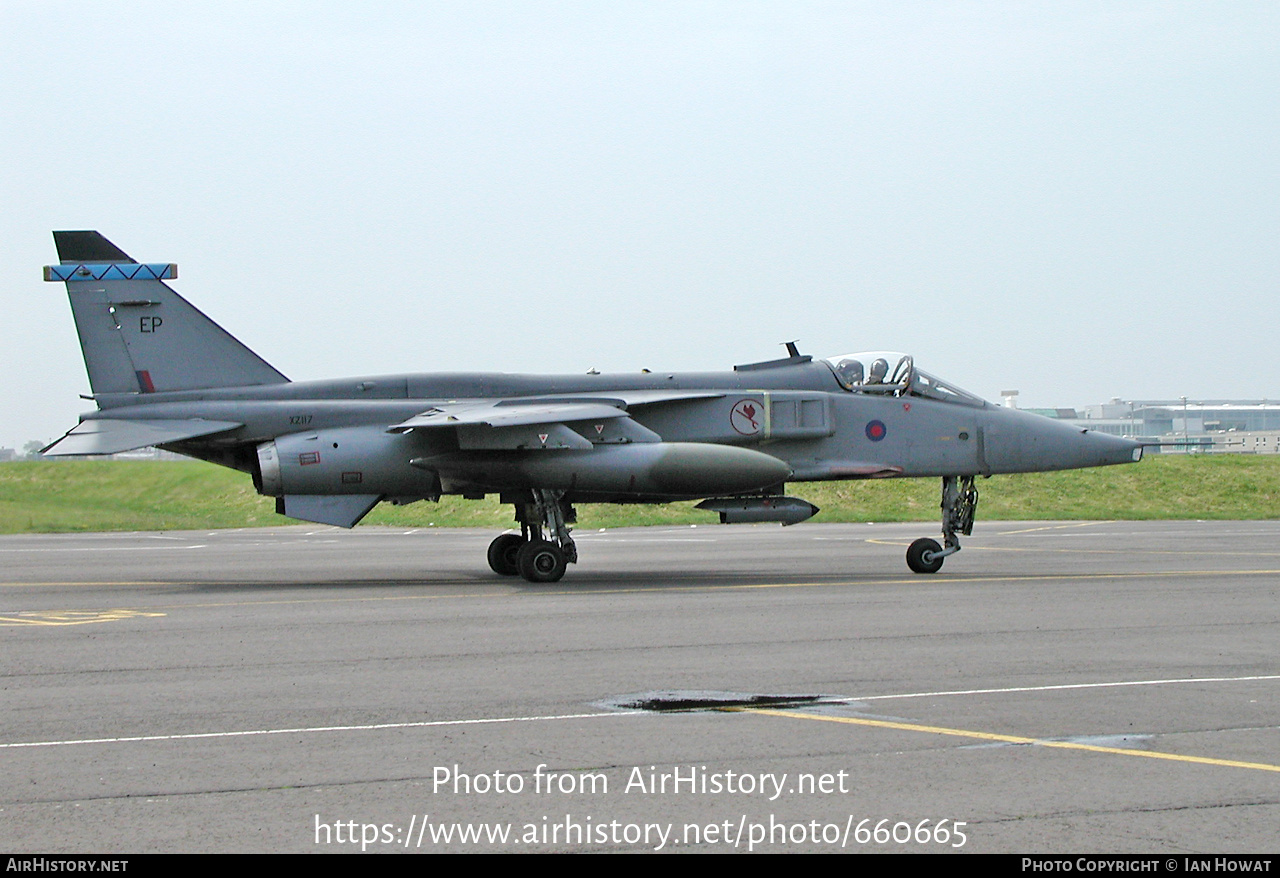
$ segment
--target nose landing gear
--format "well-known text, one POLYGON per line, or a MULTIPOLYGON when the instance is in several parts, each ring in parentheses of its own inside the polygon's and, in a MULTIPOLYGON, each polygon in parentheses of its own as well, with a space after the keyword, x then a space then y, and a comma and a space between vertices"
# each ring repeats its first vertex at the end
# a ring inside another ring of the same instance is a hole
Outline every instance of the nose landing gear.
POLYGON ((974 484, 974 476, 965 476, 948 476, 942 478, 942 527, 945 549, 931 538, 921 538, 912 542, 906 553, 907 566, 915 573, 926 574, 935 573, 940 570, 946 557, 961 550, 957 534, 971 535, 979 493, 974 484))

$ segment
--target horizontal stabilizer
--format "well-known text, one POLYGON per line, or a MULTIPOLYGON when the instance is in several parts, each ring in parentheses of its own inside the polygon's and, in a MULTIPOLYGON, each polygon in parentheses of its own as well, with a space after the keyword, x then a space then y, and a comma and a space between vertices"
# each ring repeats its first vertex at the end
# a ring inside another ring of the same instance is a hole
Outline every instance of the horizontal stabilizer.
POLYGON ((167 420, 144 420, 95 419, 83 421, 63 437, 41 451, 48 456, 93 455, 110 454, 182 441, 223 432, 241 427, 240 423, 191 418, 167 420))

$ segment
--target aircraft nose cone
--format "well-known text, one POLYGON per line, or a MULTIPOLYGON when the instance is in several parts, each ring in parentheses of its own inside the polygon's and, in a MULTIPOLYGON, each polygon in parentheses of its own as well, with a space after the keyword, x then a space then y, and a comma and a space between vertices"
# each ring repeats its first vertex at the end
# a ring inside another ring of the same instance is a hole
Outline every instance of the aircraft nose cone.
POLYGON ((1142 458, 1142 445, 1133 440, 1085 429, 1031 413, 1000 410, 984 431, 986 461, 992 473, 1029 472, 1081 468, 1135 462, 1142 458))
POLYGON ((1143 446, 1139 443, 1130 439, 1086 430, 1083 435, 1093 454, 1097 455, 1100 464, 1086 464, 1090 465, 1103 465, 1136 462, 1142 460, 1143 446))

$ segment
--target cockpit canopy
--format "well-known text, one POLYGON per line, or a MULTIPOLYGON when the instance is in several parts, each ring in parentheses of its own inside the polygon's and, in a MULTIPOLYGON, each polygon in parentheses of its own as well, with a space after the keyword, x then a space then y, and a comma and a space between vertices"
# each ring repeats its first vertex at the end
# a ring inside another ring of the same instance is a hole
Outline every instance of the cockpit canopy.
POLYGON ((825 359, 841 386, 849 392, 890 396, 915 396, 947 402, 954 402, 977 407, 987 405, 982 399, 914 367, 913 358, 906 354, 884 351, 874 351, 848 354, 825 359))

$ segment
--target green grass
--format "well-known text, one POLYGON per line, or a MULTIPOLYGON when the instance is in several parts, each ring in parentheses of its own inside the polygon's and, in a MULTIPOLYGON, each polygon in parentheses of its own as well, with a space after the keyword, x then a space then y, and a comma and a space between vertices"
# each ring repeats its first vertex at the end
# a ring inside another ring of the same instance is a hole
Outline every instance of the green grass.
MULTIPOLYGON (((255 495, 247 475, 200 462, 69 461, 0 463, 0 533, 202 529, 278 525, 294 522, 274 513, 274 500, 255 495)), ((979 482, 978 520, 1115 519, 1280 519, 1280 456, 1222 455, 1154 456, 1140 464, 1056 473, 998 476, 979 482)), ((816 504, 823 510, 813 521, 844 522, 885 521, 933 521, 939 517, 939 479, 890 479, 865 481, 793 484, 787 492, 816 504)), ((365 520, 366 524, 406 527, 478 527, 502 529, 511 526, 512 513, 492 495, 482 502, 453 498, 401 507, 380 504, 365 520)), ((715 514, 694 510, 692 502, 649 506, 579 505, 579 527, 592 528, 658 524, 715 523, 715 514)))

